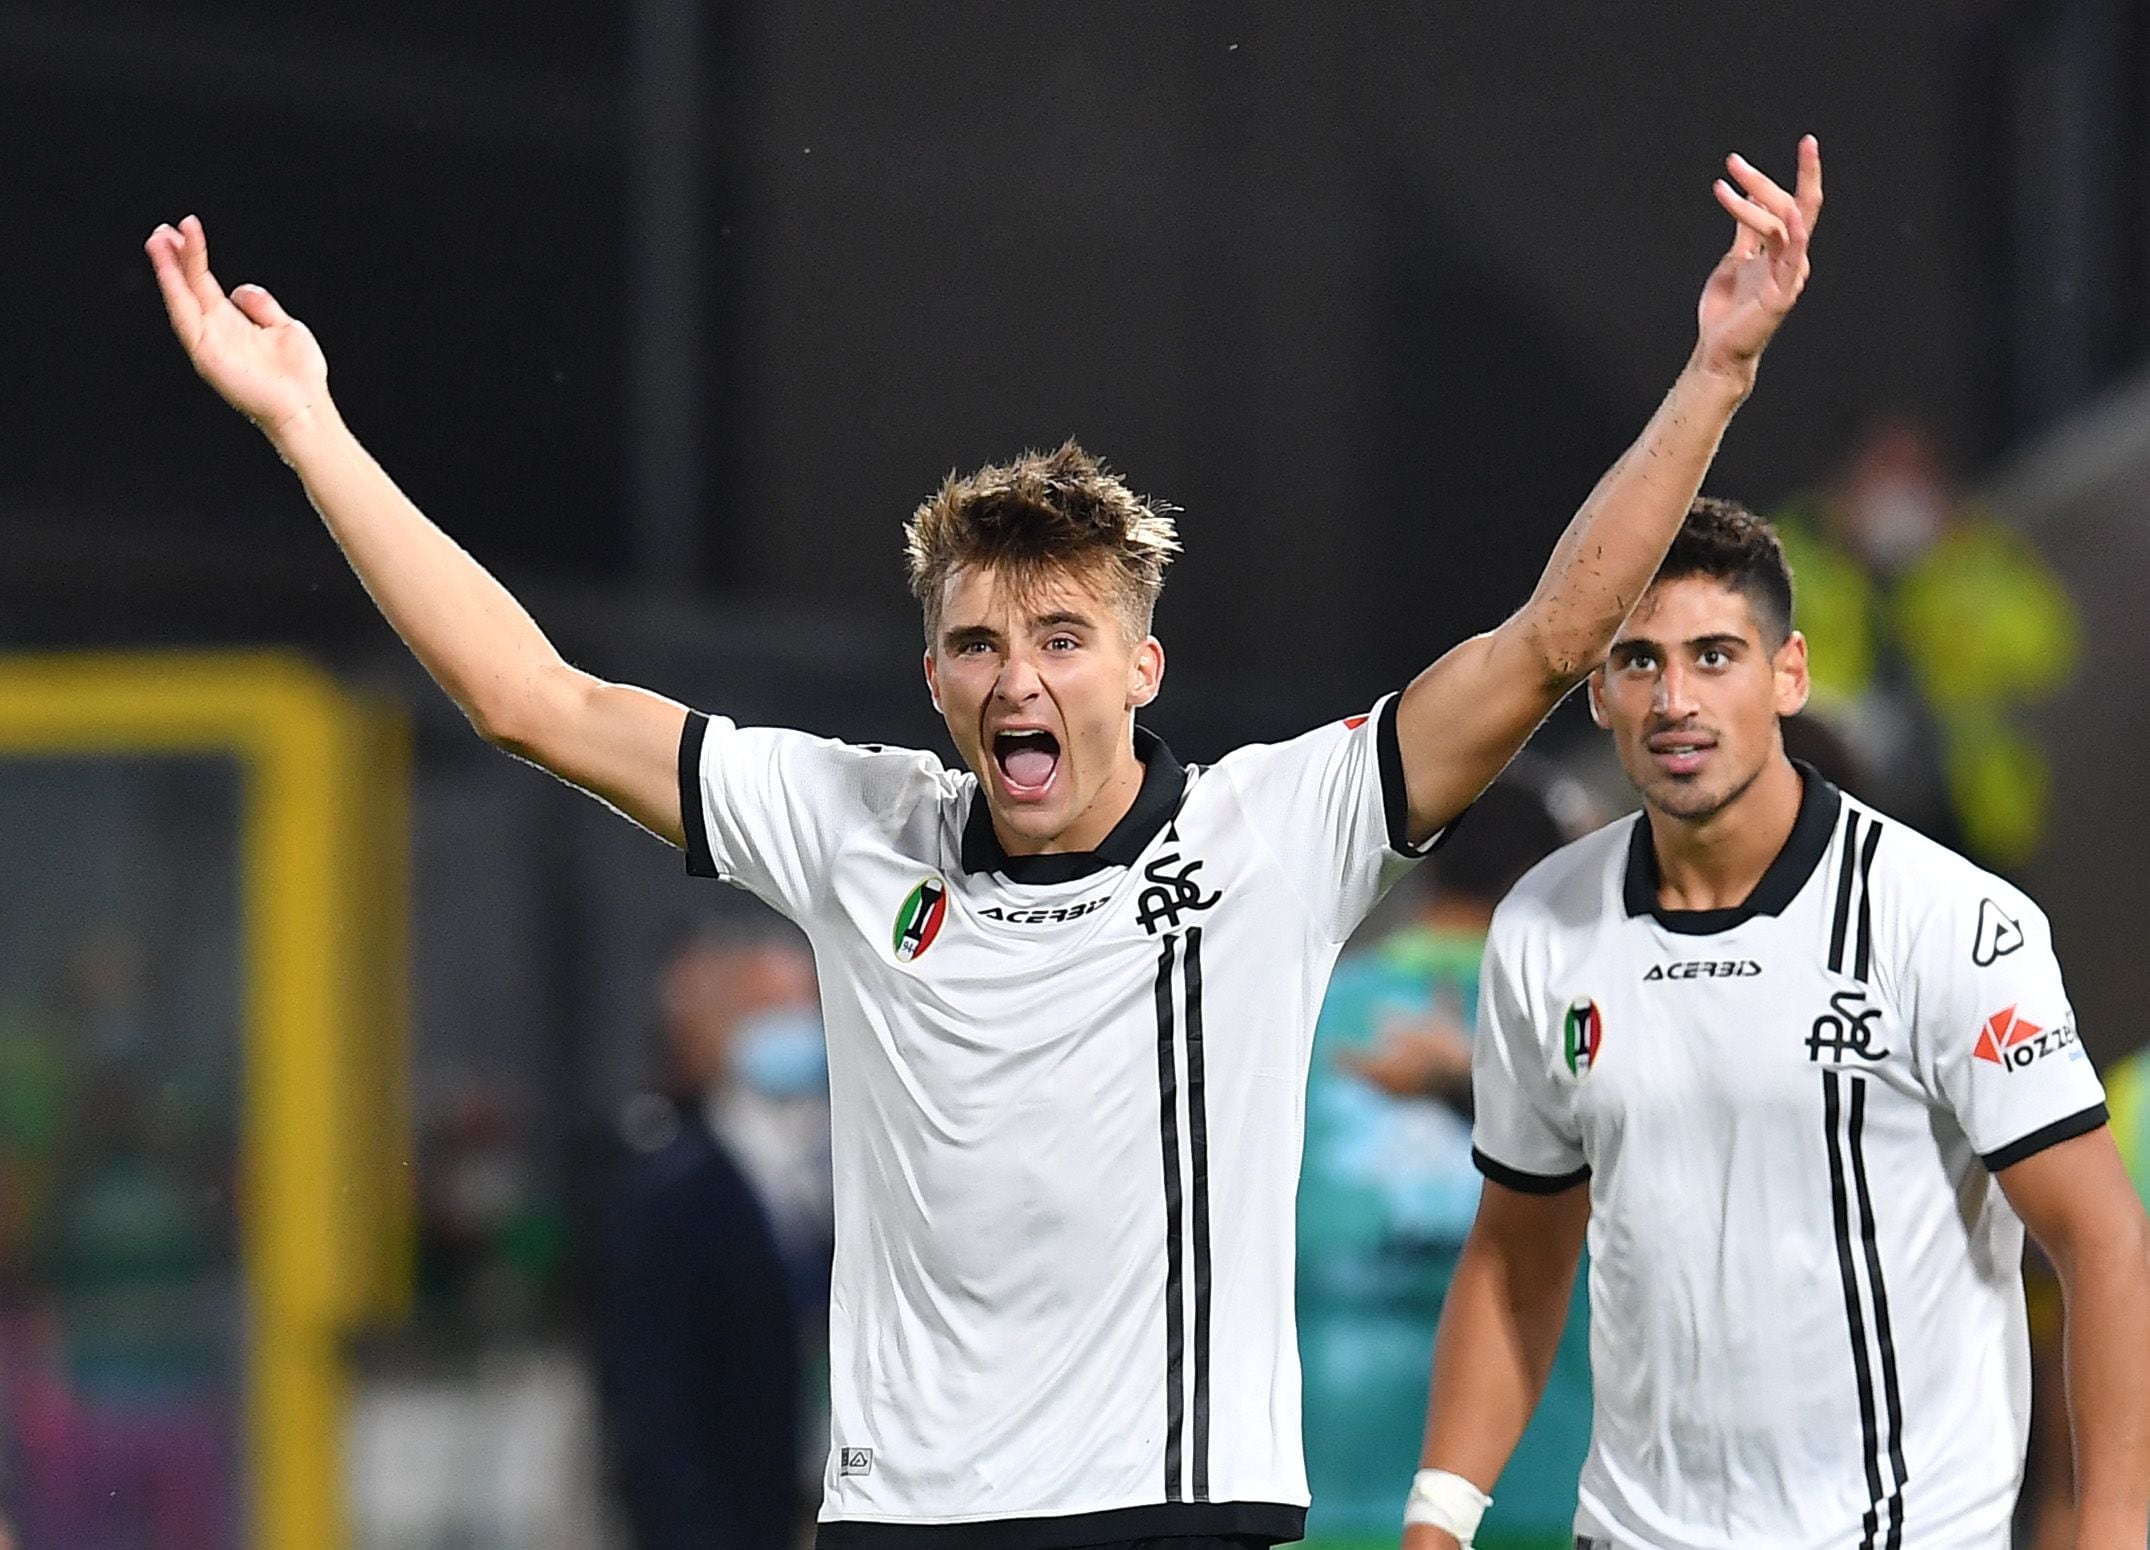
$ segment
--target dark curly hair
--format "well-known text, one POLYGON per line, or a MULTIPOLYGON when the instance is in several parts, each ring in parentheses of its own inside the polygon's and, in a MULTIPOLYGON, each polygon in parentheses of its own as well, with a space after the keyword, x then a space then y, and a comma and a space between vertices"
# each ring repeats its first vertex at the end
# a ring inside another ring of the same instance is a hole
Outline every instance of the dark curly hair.
POLYGON ((1781 645, 1791 632, 1794 614, 1794 583, 1781 541, 1769 523, 1738 502, 1710 497, 1697 497, 1654 579, 1659 582, 1699 575, 1715 579, 1746 596, 1771 648, 1781 645))

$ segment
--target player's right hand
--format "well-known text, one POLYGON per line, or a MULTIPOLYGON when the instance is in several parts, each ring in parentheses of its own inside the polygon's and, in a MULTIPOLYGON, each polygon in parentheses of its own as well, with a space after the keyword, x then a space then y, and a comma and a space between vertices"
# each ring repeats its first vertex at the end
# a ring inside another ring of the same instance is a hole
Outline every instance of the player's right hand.
POLYGON ((309 328, 291 317, 261 286, 239 285, 227 296, 209 269, 207 238, 199 219, 190 215, 176 226, 159 225, 145 243, 172 326, 198 374, 225 399, 273 439, 300 417, 328 407, 326 359, 309 328))

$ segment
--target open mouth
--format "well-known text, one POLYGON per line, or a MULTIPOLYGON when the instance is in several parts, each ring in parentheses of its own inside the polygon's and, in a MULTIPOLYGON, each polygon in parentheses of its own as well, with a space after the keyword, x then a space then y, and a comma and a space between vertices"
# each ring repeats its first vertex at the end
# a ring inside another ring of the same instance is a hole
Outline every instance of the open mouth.
POLYGON ((992 754, 1009 794, 1019 797, 1040 795, 1049 786, 1056 772, 1060 755, 1060 745, 1055 735, 1041 729, 1002 730, 992 737, 992 754))
POLYGON ((1674 775, 1696 774, 1715 747, 1715 739, 1704 733, 1657 733, 1647 739, 1648 750, 1660 767, 1674 775))

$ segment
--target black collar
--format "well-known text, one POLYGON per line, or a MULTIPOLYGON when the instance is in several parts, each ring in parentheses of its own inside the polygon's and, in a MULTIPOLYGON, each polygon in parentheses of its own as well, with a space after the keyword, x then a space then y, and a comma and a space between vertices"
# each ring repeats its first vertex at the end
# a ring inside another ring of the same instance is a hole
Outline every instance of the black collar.
POLYGON ((1013 883, 1048 884, 1071 881, 1111 866, 1131 866, 1151 839, 1171 820, 1181 802, 1186 780, 1185 769, 1160 739, 1139 725, 1133 731, 1134 754, 1144 766, 1143 782, 1130 808, 1094 851, 1008 856, 997 837, 982 784, 975 789, 962 840, 961 865, 966 873, 997 872, 1013 883))
POLYGON ((1799 812, 1787 841, 1744 902, 1736 907, 1710 910, 1668 910, 1659 905, 1660 875, 1646 812, 1637 814, 1631 831, 1624 887, 1625 909, 1630 917, 1649 913, 1666 929, 1680 934, 1705 935, 1726 931, 1757 915, 1779 916, 1798 894, 1827 851, 1841 806, 1839 793, 1808 764, 1793 759, 1804 786, 1799 812))

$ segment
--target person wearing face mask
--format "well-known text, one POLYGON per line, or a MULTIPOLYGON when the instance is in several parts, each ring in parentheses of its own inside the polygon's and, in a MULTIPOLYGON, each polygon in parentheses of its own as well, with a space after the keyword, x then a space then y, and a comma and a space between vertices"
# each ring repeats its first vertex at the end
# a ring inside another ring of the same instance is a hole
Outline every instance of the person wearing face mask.
POLYGON ((601 1246, 600 1370, 615 1467, 638 1550, 770 1550, 793 1543, 798 1526, 805 1385, 802 1345, 826 1303, 830 1237, 826 1068, 809 955, 794 937, 704 926, 670 957, 660 981, 658 1007, 666 1060, 664 1091, 635 1095, 623 1108, 620 1128, 627 1155, 609 1198, 601 1246))
POLYGON ((1887 416, 1861 439, 1832 489, 1794 501, 1776 520, 1816 645, 1812 663, 1814 705, 1844 730, 1871 778, 1873 796, 1919 828, 2005 871, 2030 859, 2042 836, 2051 780, 2046 752, 2016 722, 2018 709, 2054 694, 2071 676, 2079 650, 2077 613, 2060 580, 2027 540, 1988 512, 1958 500, 1933 435, 1911 420, 1887 416))

